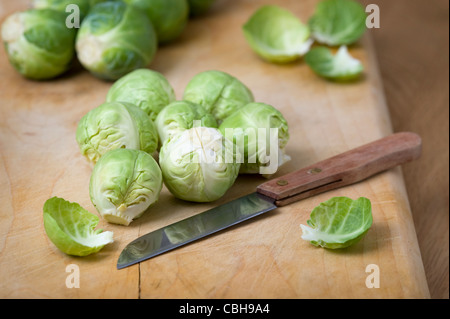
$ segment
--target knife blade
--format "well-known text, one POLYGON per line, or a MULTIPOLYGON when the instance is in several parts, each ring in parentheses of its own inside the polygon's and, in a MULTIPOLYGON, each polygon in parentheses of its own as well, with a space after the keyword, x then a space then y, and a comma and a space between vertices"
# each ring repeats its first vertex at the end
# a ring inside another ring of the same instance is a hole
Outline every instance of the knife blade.
POLYGON ((164 253, 235 225, 280 207, 327 191, 359 182, 379 173, 394 167, 419 158, 421 154, 422 144, 421 138, 417 134, 409 132, 400 132, 345 152, 288 174, 271 180, 258 186, 255 192, 241 197, 219 206, 151 232, 136 239, 127 245, 121 253, 117 263, 117 268, 121 269, 164 253))

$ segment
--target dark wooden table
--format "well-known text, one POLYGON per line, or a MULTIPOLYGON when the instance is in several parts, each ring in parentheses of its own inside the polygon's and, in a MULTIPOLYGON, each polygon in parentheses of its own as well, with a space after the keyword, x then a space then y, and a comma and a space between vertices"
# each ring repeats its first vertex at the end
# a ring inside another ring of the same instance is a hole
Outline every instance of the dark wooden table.
POLYGON ((423 155, 421 159, 410 165, 403 170, 409 198, 430 292, 432 298, 449 298, 449 1, 443 0, 422 1, 418 0, 365 0, 365 4, 374 3, 378 5, 381 13, 380 28, 371 30, 373 37, 385 89, 386 97, 395 131, 414 131, 423 137, 423 155))

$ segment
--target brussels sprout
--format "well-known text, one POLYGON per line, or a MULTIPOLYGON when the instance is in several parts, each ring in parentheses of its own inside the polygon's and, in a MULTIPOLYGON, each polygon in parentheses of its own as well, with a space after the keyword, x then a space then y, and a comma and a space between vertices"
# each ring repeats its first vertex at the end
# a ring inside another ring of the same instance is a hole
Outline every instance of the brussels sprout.
POLYGON ((366 29, 366 15, 364 7, 358 2, 351 0, 325 0, 318 3, 314 15, 310 18, 309 23, 312 35, 318 42, 332 46, 345 45, 349 45, 357 41, 364 33, 366 29))
POLYGON ((213 115, 219 123, 241 107, 249 103, 255 101, 252 92, 241 82, 236 78, 224 72, 212 70, 199 73, 192 78, 185 89, 183 99, 189 101, 202 105, 205 109, 213 115))
POLYGON ((153 204, 158 201, 162 186, 162 179, 161 170, 157 163, 152 156, 145 152, 139 150, 127 149, 116 149, 108 152, 102 156, 94 167, 91 177, 89 187, 90 197, 92 202, 102 217, 110 223, 129 225, 131 221, 139 217, 153 204))
POLYGON ((113 242, 113 233, 110 231, 103 232, 103 230, 94 230, 99 221, 99 217, 89 212, 76 203, 71 203, 61 198, 54 197, 47 200, 44 205, 43 212, 44 227, 47 235, 56 247, 63 252, 70 255, 83 256, 98 252, 105 245, 113 242))
POLYGON ((261 57, 269 62, 282 63, 292 62, 305 54, 309 49, 313 42, 310 38, 310 32, 308 26, 303 24, 300 20, 289 11, 280 7, 273 5, 266 5, 258 9, 250 18, 243 27, 244 34, 251 48, 261 57))
POLYGON ((204 14, 208 11, 215 1, 216 0, 188 0, 189 8, 189 12, 191 16, 198 16, 204 14))
POLYGON ((111 150, 119 148, 125 148, 141 150, 151 154, 157 149, 158 143, 158 135, 156 127, 147 115, 138 107, 132 104, 123 102, 107 102, 88 112, 79 122, 76 133, 76 139, 79 145, 81 153, 91 162, 95 164, 105 153, 111 150))
POLYGON ((65 13, 60 12, 50 9, 32 9, 26 11, 15 13, 8 17, 3 23, 1 32, 6 51, 10 62, 19 73, 28 78, 36 80, 43 80, 53 78, 63 73, 69 69, 72 60, 74 56, 74 42, 76 35, 76 30, 67 28, 65 24, 66 17, 65 13))
POLYGON ((77 5, 80 11, 80 20, 82 20, 87 14, 89 10, 90 6, 90 0, 33 0, 33 7, 41 9, 42 8, 48 8, 56 10, 62 12, 66 12, 66 10, 67 6, 72 4, 77 5))
POLYGON ((159 43, 167 43, 179 37, 187 24, 189 15, 189 8, 187 0, 120 0, 139 8, 141 12, 145 12, 154 25, 159 43))
POLYGON ((307 223, 310 227, 304 225, 300 225, 303 232, 302 239, 310 241, 313 245, 331 249, 345 248, 354 244, 361 240, 370 228, 373 221, 371 210, 371 203, 369 199, 363 197, 353 200, 347 197, 334 197, 327 201, 322 203, 313 210, 307 223))
POLYGON ((359 77, 363 70, 362 62, 352 57, 349 53, 346 46, 341 46, 335 55, 332 54, 331 50, 325 47, 317 47, 311 50, 305 57, 306 63, 312 68, 314 72, 323 77, 331 79, 344 81, 347 80, 351 80, 359 77))
POLYGON ((176 101, 164 108, 159 114, 155 122, 157 128, 160 141, 160 145, 163 145, 167 140, 180 133, 195 126, 194 124, 199 123, 197 126, 218 128, 217 123, 214 117, 201 106, 197 104, 187 101, 176 101))
POLYGON ((158 72, 146 69, 138 69, 124 76, 114 83, 108 92, 106 99, 108 102, 115 101, 120 101, 132 103, 138 106, 150 116, 151 120, 155 120, 159 112, 167 105, 176 100, 176 97, 173 88, 164 76, 158 72))
POLYGON ((288 125, 282 114, 272 106, 267 104, 254 102, 246 105, 225 119, 219 127, 219 129, 225 137, 230 138, 232 137, 234 142, 244 157, 244 162, 240 168, 240 173, 259 173, 263 175, 272 175, 286 162, 290 160, 289 156, 285 154, 285 147, 289 139, 288 125))
POLYGON ((217 128, 199 127, 195 127, 182 132, 166 142, 162 147, 160 151, 160 162, 164 183, 172 194, 176 197, 184 200, 196 202, 210 202, 219 199, 233 184, 238 175, 239 169, 238 155, 232 142, 224 138, 217 128))
POLYGON ((113 2, 107 1, 96 5, 91 9, 81 24, 76 41, 76 50, 81 64, 93 74, 100 78, 108 80, 115 80, 128 73, 136 69, 147 66, 153 59, 157 49, 157 41, 155 31, 152 24, 148 19, 145 14, 133 7, 121 2, 113 2))

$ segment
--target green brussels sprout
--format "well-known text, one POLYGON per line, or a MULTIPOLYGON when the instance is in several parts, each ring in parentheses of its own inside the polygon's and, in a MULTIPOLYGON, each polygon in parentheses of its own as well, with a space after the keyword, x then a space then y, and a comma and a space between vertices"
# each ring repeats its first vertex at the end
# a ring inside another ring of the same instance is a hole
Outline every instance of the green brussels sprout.
POLYGON ((239 156, 232 142, 224 137, 217 128, 195 127, 182 132, 166 142, 162 147, 160 151, 160 162, 164 183, 172 194, 176 197, 187 201, 200 202, 210 202, 218 199, 223 196, 228 189, 232 186, 239 173, 239 156))
POLYGON ((359 40, 360 37, 365 33, 366 27, 366 18, 367 18, 364 7, 359 2, 352 0, 325 0, 318 3, 314 15, 310 18, 309 23, 312 35, 318 42, 332 46, 345 45, 349 45, 359 40))
POLYGON ((238 109, 247 104, 254 101, 253 93, 240 81, 236 78, 222 71, 210 70, 195 75, 190 81, 185 89, 183 99, 189 101, 202 105, 205 109, 213 115, 219 123, 238 109))
POLYGON ((208 11, 215 1, 216 0, 188 0, 189 8, 189 12, 191 16, 197 16, 205 14, 208 11))
POLYGON ((197 122, 197 126, 218 128, 215 118, 200 105, 187 101, 177 101, 168 105, 160 112, 155 121, 158 132, 160 143, 161 146, 169 139, 181 132, 194 127, 197 122))
POLYGON ((65 22, 67 14, 50 9, 32 9, 26 11, 14 13, 7 18, 4 22, 1 29, 2 39, 10 62, 16 70, 26 78, 37 80, 43 80, 50 79, 62 74, 69 69, 74 55, 74 42, 76 35, 76 30, 67 28, 65 22))
POLYGON ((54 197, 47 200, 44 205, 43 210, 44 229, 48 237, 58 249, 67 254, 78 256, 86 256, 97 252, 106 245, 113 242, 113 232, 109 231, 103 232, 103 230, 94 230, 99 221, 99 217, 89 212, 76 203, 71 203, 61 198, 54 197))
POLYGON ((111 150, 119 148, 125 148, 141 150, 151 154, 157 149, 158 143, 158 136, 156 127, 147 115, 138 107, 132 104, 124 102, 106 102, 88 112, 79 122, 76 133, 76 139, 79 145, 81 153, 91 162, 95 164, 105 153, 111 150))
POLYGON ((315 47, 305 56, 305 60, 315 73, 326 78, 339 81, 344 81, 353 80, 359 77, 363 71, 363 66, 361 62, 350 55, 346 46, 341 46, 335 55, 333 55, 330 49, 325 47, 315 47))
POLYGON ((234 142, 243 156, 244 161, 240 168, 240 173, 247 173, 251 174, 258 173, 264 175, 271 175, 275 173, 281 165, 290 160, 289 156, 285 154, 285 147, 289 139, 288 125, 286 120, 280 112, 272 106, 267 104, 254 102, 246 105, 231 115, 222 122, 219 129, 226 138, 232 138, 234 142))
POLYGON ((93 74, 98 77, 107 80, 115 80, 136 69, 144 67, 150 64, 154 57, 157 49, 157 41, 155 31, 152 24, 145 15, 137 9, 124 3, 107 1, 98 4, 93 7, 83 21, 77 35, 76 44, 76 50, 80 63, 93 74))
POLYGON ((141 216, 150 206, 158 201, 162 186, 162 179, 161 170, 154 158, 147 153, 139 150, 127 149, 120 148, 110 151, 103 155, 95 165, 90 180, 89 191, 91 200, 97 210, 104 219, 111 223, 124 225, 128 225, 135 219, 141 216))
POLYGON ((313 42, 310 38, 310 32, 308 26, 303 24, 298 18, 289 11, 276 5, 265 5, 258 9, 243 26, 243 31, 246 39, 252 49, 261 57, 269 62, 280 63, 286 63, 294 61, 298 59, 308 51, 313 42))
POLYGON ((159 112, 167 105, 175 101, 176 98, 174 90, 167 80, 161 73, 147 69, 139 69, 129 73, 118 80, 114 83, 108 92, 106 99, 108 102, 115 101, 120 101, 132 103, 138 106, 150 116, 151 120, 155 120, 159 112))
POLYGON ((159 43, 167 43, 179 37, 187 24, 189 16, 189 6, 186 0, 120 0, 139 8, 141 11, 146 13, 148 17, 154 25, 157 37, 159 43))
POLYGON ((308 241, 313 245, 330 249, 336 249, 348 247, 360 241, 366 234, 370 228, 373 222, 371 203, 369 199, 363 197, 353 200, 347 197, 334 197, 329 200, 322 203, 313 210, 307 223, 310 227, 304 225, 300 225, 303 233, 301 238, 308 241))
POLYGON ((87 14, 90 8, 90 0, 33 0, 33 7, 36 8, 40 9, 44 8, 48 8, 63 12, 67 12, 66 11, 67 6, 72 4, 77 5, 80 11, 80 20, 82 20, 87 14))

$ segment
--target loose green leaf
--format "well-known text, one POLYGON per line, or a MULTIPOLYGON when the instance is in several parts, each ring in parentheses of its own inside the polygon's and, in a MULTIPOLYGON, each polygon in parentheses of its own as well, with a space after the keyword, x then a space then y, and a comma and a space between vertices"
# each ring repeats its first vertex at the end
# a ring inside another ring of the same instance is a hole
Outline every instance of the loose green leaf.
POLYGON ((310 227, 304 225, 300 225, 303 232, 302 239, 310 241, 313 245, 331 249, 345 248, 354 244, 361 240, 370 228, 373 221, 371 209, 371 204, 369 199, 362 197, 355 200, 345 197, 334 197, 327 201, 322 203, 313 210, 307 223, 310 227))
POLYGON ((285 63, 293 61, 304 55, 309 49, 312 43, 308 26, 303 24, 298 18, 289 11, 283 8, 273 5, 267 5, 260 8, 254 13, 243 27, 244 34, 251 48, 260 56, 264 59, 270 62, 281 63, 285 63))
POLYGON ((348 45, 357 41, 364 33, 366 29, 365 23, 366 21, 366 14, 363 6, 354 0, 324 0, 317 5, 315 12, 309 21, 309 25, 311 30, 312 35, 318 42, 332 46, 343 45, 348 45))
POLYGON ((113 233, 109 231, 104 232, 101 230, 94 230, 99 221, 99 217, 89 212, 76 203, 72 203, 58 197, 54 197, 49 199, 45 202, 43 210, 44 220, 44 227, 47 234, 50 239, 55 245, 59 249, 66 254, 78 256, 85 256, 97 252, 107 244, 113 242, 113 233))
POLYGON ((325 47, 317 47, 312 49, 305 57, 306 62, 313 70, 317 74, 323 77, 331 79, 344 81, 347 80, 352 80, 358 78, 364 70, 362 63, 358 60, 352 57, 349 53, 346 46, 341 46, 335 55, 332 54, 331 50, 325 47))

